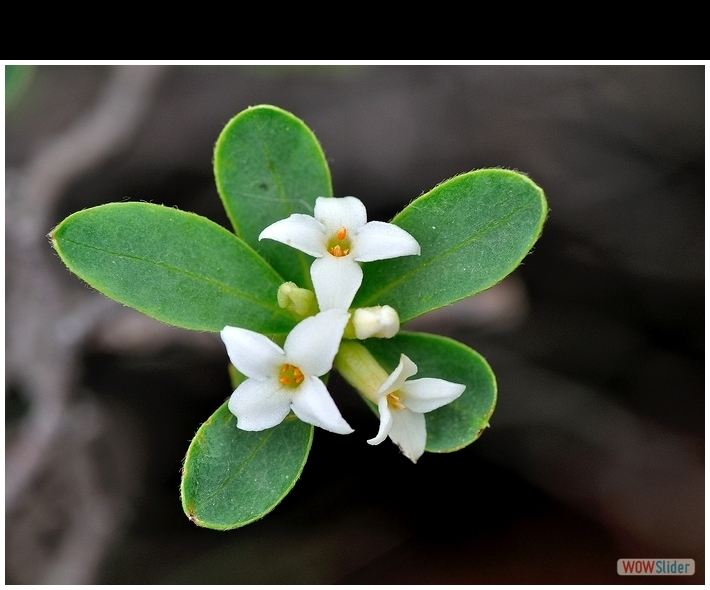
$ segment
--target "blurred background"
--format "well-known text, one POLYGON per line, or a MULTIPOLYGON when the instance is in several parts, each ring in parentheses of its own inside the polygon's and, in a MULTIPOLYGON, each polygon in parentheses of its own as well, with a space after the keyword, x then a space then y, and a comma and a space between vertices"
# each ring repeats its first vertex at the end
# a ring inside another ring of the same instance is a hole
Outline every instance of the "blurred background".
POLYGON ((6 583, 704 583, 704 68, 700 66, 184 66, 46 66, 6 69, 6 583), (317 429, 310 458, 296 487, 271 514, 242 529, 222 533, 196 528, 183 514, 179 494, 181 462, 196 428, 230 395, 226 354, 217 334, 192 333, 162 325, 93 292, 62 265, 45 236, 63 218, 79 209, 115 201, 148 201, 196 212, 228 227, 212 176, 212 147, 223 126, 243 108, 264 102, 280 106, 304 120, 320 140, 330 166, 336 196, 355 195, 366 204, 371 219, 388 220, 410 201, 452 175, 483 167, 505 167, 526 173, 546 191, 551 211, 541 239, 519 269, 488 292, 415 320, 408 328, 448 335, 481 352, 493 367, 499 383, 499 402, 490 427, 477 442, 454 454, 426 455, 414 466, 388 441, 375 448, 366 444, 379 422, 340 378, 332 379, 334 398, 356 433, 343 437, 317 429), (618 577, 615 562, 624 557, 696 559, 694 577, 618 577))

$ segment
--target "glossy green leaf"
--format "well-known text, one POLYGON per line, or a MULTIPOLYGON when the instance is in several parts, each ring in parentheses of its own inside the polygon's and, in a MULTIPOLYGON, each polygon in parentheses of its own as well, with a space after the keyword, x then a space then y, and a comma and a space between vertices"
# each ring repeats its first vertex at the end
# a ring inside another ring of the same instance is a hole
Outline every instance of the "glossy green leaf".
POLYGON ((277 107, 262 105, 245 110, 233 118, 222 131, 215 147, 214 170, 218 190, 236 234, 263 256, 286 280, 293 281, 303 287, 310 287, 310 266, 313 259, 299 251, 271 240, 258 241, 258 236, 268 225, 297 213, 312 215, 317 196, 332 196, 330 173, 322 150, 314 134, 300 119, 277 107))
POLYGON ((412 234, 420 243, 422 256, 410 256, 363 264, 364 280, 353 305, 359 307, 389 304, 397 310, 402 322, 484 290, 497 283, 517 267, 539 237, 548 208, 542 190, 527 177, 509 170, 487 169, 464 174, 443 183, 413 202, 394 218, 393 222, 412 234))
POLYGON ((226 325, 242 327, 270 334, 285 334, 297 323, 292 315, 278 306, 275 295, 283 280, 259 255, 228 231, 205 218, 171 208, 145 203, 115 203, 80 211, 70 216, 54 229, 50 236, 57 252, 69 269, 97 290, 115 300, 168 324, 194 330, 219 331, 226 325))
POLYGON ((260 518, 272 510, 294 486, 307 460, 313 437, 313 427, 290 415, 286 420, 276 427, 261 432, 247 432, 237 428, 237 420, 225 403, 201 426, 189 447, 183 468, 181 491, 183 509, 190 520, 202 527, 223 530, 240 527, 260 518))
POLYGON ((419 333, 401 332, 392 339, 368 339, 362 343, 389 374, 399 364, 400 354, 406 354, 418 367, 418 373, 410 379, 430 377, 467 385, 464 393, 452 403, 425 414, 427 433, 426 450, 432 452, 449 452, 459 450, 476 440, 487 426, 495 407, 497 395, 497 388, 494 374, 485 359, 475 351, 460 343, 444 337, 419 333))

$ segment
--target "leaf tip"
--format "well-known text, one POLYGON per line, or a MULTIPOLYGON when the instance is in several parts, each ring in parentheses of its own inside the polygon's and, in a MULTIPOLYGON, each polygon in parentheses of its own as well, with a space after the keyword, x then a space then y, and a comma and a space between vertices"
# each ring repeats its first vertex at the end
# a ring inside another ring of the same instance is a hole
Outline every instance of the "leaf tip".
POLYGON ((477 432, 474 440, 477 440, 489 427, 490 429, 490 424, 488 421, 482 428, 477 431, 479 432, 477 432))
POLYGON ((191 504, 186 510, 185 512, 188 518, 191 522, 197 526, 204 526, 201 522, 196 516, 194 512, 194 506, 191 504))

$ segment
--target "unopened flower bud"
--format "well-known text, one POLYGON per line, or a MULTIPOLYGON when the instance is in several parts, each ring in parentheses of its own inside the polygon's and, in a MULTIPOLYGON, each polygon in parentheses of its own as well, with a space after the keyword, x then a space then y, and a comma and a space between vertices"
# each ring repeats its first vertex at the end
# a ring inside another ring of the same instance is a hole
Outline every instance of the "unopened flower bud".
POLYGON ((389 305, 366 308, 362 308, 355 310, 352 320, 356 337, 362 340, 372 337, 383 338, 391 338, 398 333, 400 325, 399 318, 396 310, 389 305))
POLYGON ((290 310, 302 318, 318 314, 318 309, 314 293, 310 290, 301 288, 292 282, 286 282, 279 287, 277 294, 277 300, 280 307, 290 310))

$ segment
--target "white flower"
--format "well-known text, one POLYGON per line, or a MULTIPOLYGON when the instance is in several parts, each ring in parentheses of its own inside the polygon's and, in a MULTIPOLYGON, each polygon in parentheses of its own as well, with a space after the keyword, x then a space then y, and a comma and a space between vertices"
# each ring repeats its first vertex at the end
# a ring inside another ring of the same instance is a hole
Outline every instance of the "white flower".
POLYGON ((362 281, 363 274, 358 262, 367 262, 420 254, 420 245, 408 232, 392 224, 375 221, 367 222, 366 210, 361 201, 354 197, 333 198, 317 197, 313 217, 302 214, 293 214, 287 218, 276 222, 264 229, 259 236, 260 240, 266 238, 284 243, 316 258, 311 267, 311 276, 319 306, 322 311, 330 309, 348 309, 362 281))
POLYGON ((446 405, 459 397, 465 389, 465 385, 458 384, 435 378, 424 378, 411 381, 405 380, 418 372, 417 366, 403 353, 398 366, 381 385, 375 395, 381 420, 378 435, 374 438, 367 441, 370 445, 378 445, 388 436, 414 464, 424 452, 426 441, 426 428, 424 414, 446 405))
POLYGON ((229 409, 238 419, 237 428, 249 431, 260 431, 280 424, 291 410, 303 421, 339 434, 350 434, 353 430, 343 418, 322 381, 318 378, 330 370, 339 347, 345 326, 350 314, 341 310, 330 310, 305 319, 296 326, 288 336, 282 349, 264 335, 245 329, 227 326, 221 332, 231 363, 249 379, 239 385, 230 398, 229 409))

